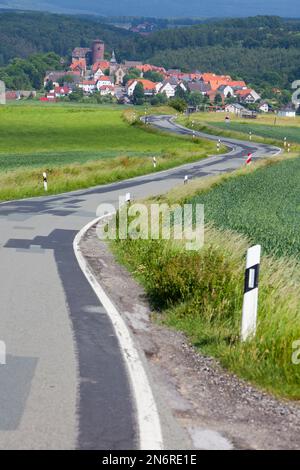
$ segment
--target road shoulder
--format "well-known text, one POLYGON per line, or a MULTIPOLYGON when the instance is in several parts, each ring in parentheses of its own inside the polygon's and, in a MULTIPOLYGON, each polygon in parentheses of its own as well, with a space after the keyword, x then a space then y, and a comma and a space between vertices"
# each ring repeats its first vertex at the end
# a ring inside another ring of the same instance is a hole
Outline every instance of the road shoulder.
POLYGON ((91 228, 81 242, 81 249, 94 275, 127 323, 141 352, 143 353, 160 414, 165 442, 165 449, 184 449, 299 449, 300 406, 295 403, 278 400, 254 388, 248 384, 223 370, 215 360, 196 353, 182 334, 156 324, 151 321, 151 311, 143 290, 126 270, 116 262, 106 243, 97 239, 95 229, 91 228))

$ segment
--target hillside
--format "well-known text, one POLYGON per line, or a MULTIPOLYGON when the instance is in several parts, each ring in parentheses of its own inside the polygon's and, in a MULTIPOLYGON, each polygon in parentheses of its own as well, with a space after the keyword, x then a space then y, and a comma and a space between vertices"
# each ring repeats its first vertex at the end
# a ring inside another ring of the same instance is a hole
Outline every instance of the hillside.
MULTIPOLYGON (((107 24, 100 24, 101 18, 81 17, 34 12, 1 12, 0 17, 0 67, 6 66, 13 57, 26 58, 32 54, 53 52, 69 60, 72 49, 77 46, 89 46, 92 40, 98 37, 106 42, 107 57, 114 48, 119 62, 125 59, 140 60, 169 68, 180 68, 184 71, 196 70, 230 74, 234 77, 246 79, 251 85, 263 91, 275 87, 290 90, 291 82, 300 78, 300 20, 285 20, 278 17, 267 17, 263 16, 240 19, 215 20, 188 27, 157 31, 145 37, 107 24)), ((1 75, 5 76, 3 69, 1 75)))
POLYGON ((92 40, 99 37, 105 41, 109 47, 117 49, 121 55, 127 56, 132 51, 133 47, 134 35, 126 30, 117 28, 113 26, 100 24, 96 19, 93 21, 88 19, 71 16, 29 12, 2 12, 0 15, 0 65, 6 65, 8 61, 16 57, 25 58, 32 54, 40 52, 54 52, 61 56, 69 56, 74 46, 90 46, 92 40))

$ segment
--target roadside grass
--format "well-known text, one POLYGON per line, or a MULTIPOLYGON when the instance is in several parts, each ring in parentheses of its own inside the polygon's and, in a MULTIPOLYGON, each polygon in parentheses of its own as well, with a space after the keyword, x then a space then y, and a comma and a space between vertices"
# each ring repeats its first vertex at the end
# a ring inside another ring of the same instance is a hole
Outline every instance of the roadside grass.
MULTIPOLYGON (((112 243, 112 248, 120 262, 124 264, 143 285, 155 311, 154 319, 168 326, 184 332, 190 341, 201 353, 216 357, 222 365, 241 377, 278 396, 300 400, 300 365, 292 364, 293 342, 300 340, 300 256, 278 256, 280 251, 275 254, 263 246, 260 281, 258 327, 255 339, 244 343, 240 343, 240 335, 245 259, 246 250, 255 240, 234 231, 211 224, 208 216, 206 222, 204 247, 198 251, 190 252, 186 251, 183 243, 163 240, 118 240, 112 243)), ((299 165, 300 157, 291 156, 286 161, 283 156, 257 164, 230 175, 217 176, 194 181, 189 185, 172 190, 168 195, 153 199, 156 202, 174 204, 203 202, 201 198, 222 190, 231 194, 233 201, 242 194, 232 191, 232 184, 239 185, 245 189, 245 185, 252 184, 254 178, 265 179, 264 189, 267 194, 270 185, 276 186, 278 180, 273 180, 273 172, 280 176, 280 168, 284 167, 282 181, 293 190, 294 180, 286 180, 286 166, 290 166, 290 175, 295 171, 295 165, 299 165)), ((264 231, 268 230, 266 214, 255 222, 264 231)), ((262 195, 255 188, 248 196, 259 201, 262 195)), ((287 224, 293 232, 293 219, 289 217, 287 224)), ((280 188, 276 198, 281 201, 280 188)), ((274 233, 268 231, 271 242, 274 233)), ((293 236, 288 242, 293 243, 293 236)), ((220 211, 225 210, 222 204, 220 211)), ((254 209, 250 202, 250 210, 254 209)))
MULTIPOLYGON (((59 106, 8 106, 0 108, 0 200, 5 200, 43 195, 42 172, 47 171, 49 179, 49 194, 90 187, 153 172, 196 161, 215 152, 214 143, 200 139, 193 140, 156 132, 141 124, 130 123, 123 113, 123 108, 69 106, 61 105, 59 106), (152 159, 155 155, 157 159, 157 169, 153 170, 152 159)), ((131 107, 128 112, 132 113, 131 107)))
POLYGON ((291 151, 300 151, 300 118, 279 118, 274 115, 268 116, 259 115, 256 120, 243 119, 231 114, 230 115, 230 123, 225 122, 226 113, 196 113, 188 118, 186 117, 179 117, 179 122, 188 127, 211 134, 245 140, 249 140, 249 132, 252 132, 252 140, 259 143, 264 143, 284 147, 284 138, 287 137, 287 142, 291 144, 291 151))

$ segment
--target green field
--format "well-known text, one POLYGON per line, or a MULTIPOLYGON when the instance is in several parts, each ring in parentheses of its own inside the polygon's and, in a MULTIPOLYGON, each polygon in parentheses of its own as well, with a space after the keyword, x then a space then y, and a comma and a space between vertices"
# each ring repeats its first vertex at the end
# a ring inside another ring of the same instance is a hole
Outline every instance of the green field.
POLYGON ((263 115, 258 115, 258 119, 243 119, 238 117, 233 114, 228 114, 230 117, 230 123, 225 122, 226 113, 196 113, 189 118, 181 117, 180 120, 186 126, 208 132, 209 133, 222 135, 225 137, 231 137, 249 140, 249 132, 251 132, 253 141, 272 143, 283 147, 284 138, 287 137, 287 142, 291 143, 294 150, 299 150, 300 138, 300 117, 292 118, 281 118, 273 114, 263 115))
MULTIPOLYGON (((198 139, 194 140, 160 133, 145 127, 138 119, 138 113, 144 110, 114 106, 56 104, 24 103, 0 107, 0 200, 16 199, 44 194, 41 179, 42 172, 47 170, 49 179, 49 195, 108 183, 170 168, 204 158, 215 151, 215 145, 211 142, 198 139), (153 169, 152 160, 153 155, 157 158, 157 168, 153 169)), ((171 111, 162 109, 165 113, 171 111)))
POLYGON ((258 124, 251 122, 248 120, 245 122, 231 122, 229 125, 224 122, 215 122, 214 126, 220 129, 226 130, 230 130, 247 134, 251 133, 259 136, 283 141, 286 136, 287 141, 291 142, 300 143, 300 128, 295 126, 287 125, 270 125, 258 124))
POLYGON ((154 135, 133 126, 129 126, 122 117, 122 110, 118 109, 97 107, 40 106, 7 106, 0 109, 0 170, 12 169, 22 167, 63 165, 76 162, 82 163, 87 161, 122 156, 159 156, 173 152, 182 152, 191 153, 195 151, 195 147, 192 142, 188 142, 169 136, 154 135))
POLYGON ((242 233, 251 239, 255 243, 261 244, 265 253, 280 256, 288 255, 300 258, 300 157, 260 169, 250 174, 231 179, 220 184, 210 191, 195 197, 191 202, 204 204, 206 222, 213 222, 217 227, 229 229, 242 233))

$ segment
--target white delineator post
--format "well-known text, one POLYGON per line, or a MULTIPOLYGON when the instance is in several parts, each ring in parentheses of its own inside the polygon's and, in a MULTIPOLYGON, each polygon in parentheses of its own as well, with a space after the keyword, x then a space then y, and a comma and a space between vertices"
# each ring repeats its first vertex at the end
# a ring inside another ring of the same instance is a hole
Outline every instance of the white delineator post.
POLYGON ((47 174, 45 171, 43 174, 43 179, 44 189, 47 193, 48 189, 48 185, 47 174))
POLYGON ((184 184, 188 184, 189 179, 188 175, 185 175, 184 180, 184 184))
POLYGON ((153 157, 153 161, 152 159, 153 163, 153 167, 156 168, 157 166, 157 162, 156 157, 153 157))
POLYGON ((128 205, 131 201, 131 197, 130 193, 126 193, 125 197, 125 201, 128 205))
POLYGON ((255 336, 257 322, 258 300, 258 293, 259 273, 261 253, 261 245, 257 245, 250 248, 247 253, 246 267, 245 276, 244 295, 242 319, 241 336, 242 343, 255 336))

